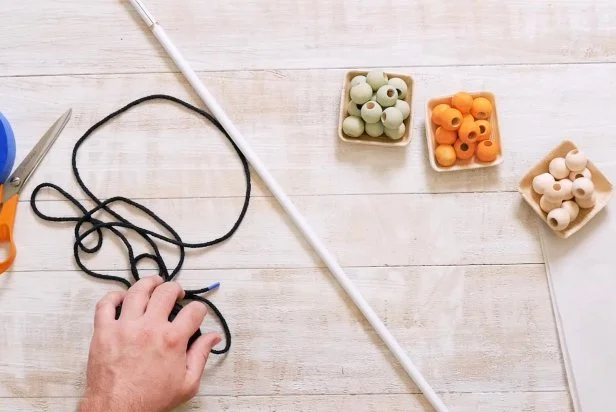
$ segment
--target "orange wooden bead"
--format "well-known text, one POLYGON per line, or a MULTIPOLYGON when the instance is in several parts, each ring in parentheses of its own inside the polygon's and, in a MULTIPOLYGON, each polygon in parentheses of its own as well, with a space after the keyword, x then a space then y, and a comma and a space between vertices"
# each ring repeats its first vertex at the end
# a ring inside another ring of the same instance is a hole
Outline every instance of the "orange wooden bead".
POLYGON ((458 131, 458 135, 461 141, 469 144, 474 143, 477 141, 480 131, 478 126, 471 116, 469 116, 464 119, 458 131))
POLYGON ((464 114, 463 117, 463 122, 466 121, 470 120, 475 121, 474 117, 470 114, 464 114))
POLYGON ((499 148, 497 143, 492 140, 486 140, 479 143, 477 149, 477 157, 480 161, 485 162, 491 162, 495 160, 498 156, 499 152, 499 148))
POLYGON ((457 133, 454 131, 450 131, 446 130, 442 127, 438 127, 436 130, 435 135, 435 139, 437 143, 437 144, 452 145, 454 144, 457 138, 457 133))
POLYGON ((438 164, 442 166, 447 167, 452 166, 456 161, 456 152, 453 146, 449 145, 438 145, 435 151, 435 157, 438 164))
POLYGON ((461 113, 465 114, 469 113, 472 107, 473 103, 473 97, 467 93, 461 92, 456 94, 452 98, 452 107, 458 109, 461 113))
POLYGON ((478 97, 473 100, 473 104, 470 112, 476 120, 488 120, 491 116, 493 108, 491 102, 487 99, 483 97, 478 97))
POLYGON ((474 153, 475 153, 476 145, 472 143, 463 142, 462 140, 458 139, 454 145, 455 151, 458 158, 463 160, 467 160, 473 157, 474 153))
POLYGON ((442 116, 445 111, 451 107, 447 104, 440 104, 436 106, 435 106, 433 110, 432 111, 432 122, 436 124, 437 125, 441 125, 442 121, 442 116))
POLYGON ((490 138, 491 136, 492 127, 490 122, 486 120, 480 120, 476 121, 477 126, 478 124, 479 130, 479 135, 477 140, 478 142, 486 140, 490 138))
POLYGON ((461 112, 457 109, 449 108, 442 113, 441 120, 441 126, 446 130, 450 131, 454 131, 458 130, 462 122, 463 117, 461 112))

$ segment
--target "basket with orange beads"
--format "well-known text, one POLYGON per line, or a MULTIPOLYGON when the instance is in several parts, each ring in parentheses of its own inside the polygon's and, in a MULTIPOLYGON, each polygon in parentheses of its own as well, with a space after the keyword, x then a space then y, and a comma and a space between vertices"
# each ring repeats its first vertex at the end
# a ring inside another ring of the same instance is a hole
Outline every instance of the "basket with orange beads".
POLYGON ((481 92, 473 93, 459 92, 454 95, 430 100, 427 105, 426 122, 426 133, 431 165, 437 171, 450 171, 488 167, 497 165, 503 162, 501 141, 494 95, 488 92, 481 92))

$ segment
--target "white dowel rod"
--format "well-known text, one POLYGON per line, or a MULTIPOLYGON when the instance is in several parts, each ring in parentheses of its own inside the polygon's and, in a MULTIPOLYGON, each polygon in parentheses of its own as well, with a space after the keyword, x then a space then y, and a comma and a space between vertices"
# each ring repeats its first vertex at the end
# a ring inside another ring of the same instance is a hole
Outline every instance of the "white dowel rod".
POLYGON ((147 9, 141 0, 129 0, 135 8, 198 95, 206 105, 210 112, 221 124, 228 133, 274 196, 309 243, 337 280, 343 289, 362 313, 410 377, 418 387, 437 412, 448 412, 447 408, 414 364, 409 357, 340 266, 332 254, 328 251, 301 214, 266 167, 248 145, 243 137, 213 96, 207 89, 170 39, 162 27, 147 9))

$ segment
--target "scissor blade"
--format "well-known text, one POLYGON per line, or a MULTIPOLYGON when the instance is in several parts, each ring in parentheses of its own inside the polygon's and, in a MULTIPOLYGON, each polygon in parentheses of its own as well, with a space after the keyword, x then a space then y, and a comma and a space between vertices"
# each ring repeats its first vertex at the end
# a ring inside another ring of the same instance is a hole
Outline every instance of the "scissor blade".
POLYGON ((4 185, 3 203, 15 194, 20 192, 24 185, 29 179, 49 150, 67 124, 72 114, 72 109, 70 109, 57 120, 43 136, 22 162, 15 170, 4 185))

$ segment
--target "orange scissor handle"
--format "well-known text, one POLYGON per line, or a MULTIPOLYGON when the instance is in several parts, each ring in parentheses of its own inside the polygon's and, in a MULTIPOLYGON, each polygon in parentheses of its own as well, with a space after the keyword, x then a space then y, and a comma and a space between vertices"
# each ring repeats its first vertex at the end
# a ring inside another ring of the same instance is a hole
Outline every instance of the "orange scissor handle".
MULTIPOLYGON (((0 274, 6 272, 12 265, 16 257, 16 247, 13 238, 13 232, 19 196, 15 193, 7 202, 2 205, 2 209, 0 211, 0 244, 8 244, 10 249, 9 251, 9 255, 4 261, 0 262, 0 274)), ((0 197, 2 196, 3 188, 4 187, 0 186, 0 197)))

